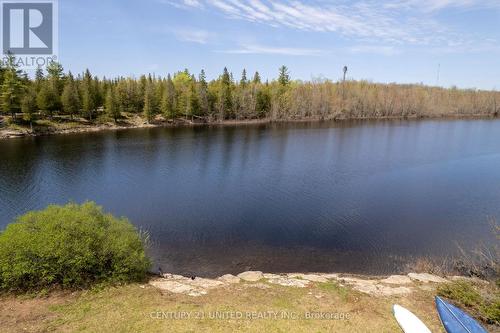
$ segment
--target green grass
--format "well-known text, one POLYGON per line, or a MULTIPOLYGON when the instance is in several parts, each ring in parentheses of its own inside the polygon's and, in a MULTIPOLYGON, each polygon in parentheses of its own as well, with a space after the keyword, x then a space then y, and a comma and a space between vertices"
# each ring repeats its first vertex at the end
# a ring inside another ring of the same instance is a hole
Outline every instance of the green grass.
POLYGON ((338 282, 330 281, 332 282, 322 283, 318 284, 318 288, 323 291, 336 294, 344 301, 346 301, 349 295, 349 291, 347 288, 340 286, 338 282))

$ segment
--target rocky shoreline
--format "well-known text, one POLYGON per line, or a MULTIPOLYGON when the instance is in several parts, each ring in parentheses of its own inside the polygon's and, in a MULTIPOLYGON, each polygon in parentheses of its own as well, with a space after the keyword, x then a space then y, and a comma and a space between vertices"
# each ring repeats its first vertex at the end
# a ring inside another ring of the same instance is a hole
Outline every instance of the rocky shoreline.
POLYGON ((479 279, 460 276, 451 276, 443 277, 426 273, 410 273, 406 275, 376 276, 367 276, 333 273, 285 273, 281 274, 265 273, 258 271, 247 271, 236 275, 228 274, 212 279, 197 277, 188 277, 166 273, 150 280, 148 284, 163 291, 178 294, 182 294, 194 297, 205 295, 211 290, 231 285, 240 285, 244 288, 270 289, 272 285, 295 288, 304 288, 316 283, 338 283, 341 287, 348 286, 355 290, 375 297, 398 296, 411 294, 417 289, 427 289, 438 284, 461 280, 469 280, 473 282, 488 284, 488 282, 479 279))
POLYGON ((31 131, 28 127, 18 127, 14 128, 8 127, 0 127, 0 139, 6 139, 26 137, 34 137, 52 135, 70 134, 94 132, 129 129, 165 127, 181 127, 210 125, 213 126, 224 125, 222 126, 241 125, 264 124, 273 123, 294 123, 307 122, 330 121, 365 121, 388 120, 405 120, 428 119, 446 120, 469 119, 493 119, 496 117, 481 115, 465 115, 453 115, 429 117, 419 117, 415 116, 411 117, 370 117, 348 118, 339 117, 331 118, 324 118, 312 117, 301 119, 291 119, 275 120, 266 118, 262 119, 246 119, 238 120, 208 121, 199 119, 193 121, 186 119, 177 119, 173 121, 167 121, 160 117, 150 124, 138 116, 131 117, 121 121, 116 124, 111 122, 99 124, 90 124, 84 120, 70 126, 63 123, 57 123, 52 126, 36 126, 35 130, 31 131))
MULTIPOLYGON (((37 125, 32 132, 29 127, 20 127, 14 128, 8 127, 0 128, 0 139, 7 139, 27 137, 33 137, 53 135, 73 134, 130 129, 166 127, 184 127, 210 125, 228 125, 263 124, 273 122, 269 119, 239 120, 232 120, 208 122, 199 120, 192 121, 184 119, 178 119, 174 121, 166 121, 162 119, 158 119, 151 123, 148 123, 139 117, 132 117, 120 122, 116 124, 111 122, 100 124, 88 124, 83 121, 69 125, 64 123, 55 123, 51 126, 42 127, 37 125)), ((294 122, 319 121, 319 119, 310 119, 298 120, 294 122)))

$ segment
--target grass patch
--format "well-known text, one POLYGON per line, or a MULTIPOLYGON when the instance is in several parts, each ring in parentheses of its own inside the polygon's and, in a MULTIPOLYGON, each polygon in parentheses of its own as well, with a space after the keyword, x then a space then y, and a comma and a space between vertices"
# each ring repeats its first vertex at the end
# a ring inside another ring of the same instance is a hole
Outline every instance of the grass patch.
POLYGON ((347 301, 349 294, 349 290, 346 288, 341 286, 336 282, 331 281, 331 282, 322 283, 318 284, 318 288, 326 292, 335 294, 339 296, 343 301, 347 301))
MULTIPOLYGON (((392 315, 391 306, 395 300, 388 298, 373 298, 333 284, 316 284, 306 288, 296 288, 271 285, 266 290, 242 283, 212 290, 208 295, 193 297, 162 292, 150 286, 133 283, 116 287, 107 287, 101 290, 90 290, 61 294, 52 294, 47 297, 20 300, 11 296, 0 297, 0 322, 2 322, 2 332, 17 332, 25 328, 25 332, 50 332, 54 331, 75 332, 166 332, 288 332, 394 332, 399 329, 392 315), (277 318, 258 318, 224 319, 210 317, 215 313, 241 312, 246 313, 263 313, 269 311, 298 315, 297 319, 277 318), (305 312, 340 313, 349 313, 349 320, 304 319, 305 312), (157 312, 169 314, 189 313, 190 318, 158 318, 157 312), (339 297, 339 293, 345 294, 349 297, 339 297), (195 316, 204 313, 204 317, 195 316)), ((438 319, 431 315, 433 310, 433 301, 431 295, 414 299, 411 303, 424 313, 429 313, 427 324, 434 331, 438 331, 439 323, 438 319)))
POLYGON ((458 281, 450 283, 444 284, 438 287, 438 295, 439 295, 454 301, 458 305, 465 308, 469 312, 482 320, 483 322, 494 325, 500 325, 500 292, 497 286, 486 288, 480 288, 467 281, 458 281))

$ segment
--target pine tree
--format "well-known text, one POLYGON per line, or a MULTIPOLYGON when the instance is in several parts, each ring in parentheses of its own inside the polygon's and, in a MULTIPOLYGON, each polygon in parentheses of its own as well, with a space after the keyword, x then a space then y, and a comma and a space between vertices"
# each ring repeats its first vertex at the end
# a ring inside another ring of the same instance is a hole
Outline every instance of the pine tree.
POLYGON ((205 69, 202 69, 199 75, 199 81, 201 85, 206 86, 207 86, 206 75, 205 71, 203 70, 205 69))
POLYGON ((152 120, 154 116, 154 93, 152 85, 152 83, 148 80, 145 86, 144 95, 144 102, 143 111, 144 115, 146 118, 149 124, 152 120))
POLYGON ((89 70, 87 69, 83 77, 81 86, 82 106, 83 111, 86 116, 88 116, 89 120, 92 120, 92 116, 96 107, 96 99, 92 77, 89 70))
POLYGON ((287 67, 283 65, 283 66, 280 67, 279 72, 279 76, 278 81, 281 86, 287 86, 290 82, 290 77, 289 72, 287 67))
POLYGON ((52 90, 50 95, 52 100, 51 101, 51 114, 58 111, 62 109, 61 97, 64 86, 64 72, 63 68, 61 64, 55 61, 51 61, 47 66, 46 70, 47 72, 47 78, 51 86, 50 89, 52 90))
POLYGON ((68 78, 65 83, 63 91, 61 98, 62 105, 64 112, 70 115, 71 119, 73 119, 73 116, 79 112, 80 106, 80 99, 76 85, 73 77, 70 72, 68 78))
POLYGON ((257 91, 256 98, 256 112, 258 117, 261 118, 265 118, 268 113, 271 107, 271 98, 267 84, 257 91))
POLYGON ((58 107, 58 99, 57 92, 54 85, 48 80, 44 80, 36 98, 38 107, 42 113, 50 118, 52 118, 54 112, 58 107))
POLYGON ((187 117, 190 112, 190 90, 192 77, 186 69, 185 71, 176 73, 174 76, 173 81, 175 87, 176 93, 176 114, 183 114, 187 120, 187 117))
POLYGON ((175 96, 176 94, 174 85, 171 78, 170 74, 168 74, 165 86, 165 90, 162 97, 160 109, 165 118, 170 119, 174 119, 176 115, 175 110, 175 96))
POLYGON ((255 84, 259 84, 261 83, 261 79, 260 75, 258 71, 256 71, 254 75, 253 82, 255 84))
POLYGON ((115 94, 114 89, 111 85, 108 89, 106 96, 105 105, 105 109, 107 116, 115 120, 114 121, 116 124, 117 120, 121 115, 118 103, 117 103, 115 94))
POLYGON ((63 78, 64 74, 64 70, 61 64, 55 61, 51 61, 47 66, 46 70, 48 74, 48 78, 50 79, 54 79, 58 80, 63 78))
POLYGON ((200 113, 200 102, 198 92, 196 88, 197 84, 195 79, 193 78, 191 81, 190 94, 190 98, 189 105, 190 103, 190 108, 189 112, 192 118, 194 117, 192 116, 198 116, 200 113))
POLYGON ((16 112, 19 108, 20 90, 21 85, 19 79, 12 70, 7 70, 4 75, 4 79, 1 88, 1 101, 2 111, 8 114, 9 112, 14 120, 16 116, 16 112))
POLYGON ((42 81, 44 79, 44 75, 43 70, 41 66, 38 66, 35 73, 35 81, 38 82, 42 81))
POLYGON ((208 89, 208 85, 206 79, 205 71, 202 69, 200 74, 199 77, 199 93, 200 107, 200 111, 203 116, 205 116, 209 114, 209 106, 208 89))
POLYGON ((97 77, 92 77, 91 79, 91 83, 92 89, 94 96, 94 104, 95 110, 97 113, 97 108, 104 105, 105 96, 105 92, 104 87, 100 82, 97 77))
POLYGON ((24 120, 29 122, 30 126, 31 132, 33 131, 33 127, 32 123, 34 119, 34 114, 35 114, 37 110, 36 95, 36 89, 33 85, 26 90, 26 91, 21 101, 21 110, 23 114, 23 118, 24 120))
POLYGON ((4 74, 6 70, 3 66, 3 62, 0 61, 0 86, 3 82, 4 78, 4 74))
POLYGON ((16 111, 20 110, 20 106, 22 91, 22 82, 20 78, 20 72, 16 63, 14 56, 9 54, 7 60, 7 65, 3 73, 3 80, 0 91, 1 106, 4 113, 10 113, 14 120, 16 116, 16 111))
POLYGON ((42 66, 38 66, 35 73, 35 87, 37 92, 41 89, 42 83, 44 80, 45 79, 43 69, 40 67, 42 66))
POLYGON ((243 69, 242 76, 241 75, 240 85, 244 87, 246 86, 248 82, 247 77, 246 69, 243 69))
POLYGON ((231 118, 233 109, 232 92, 231 86, 232 80, 231 82, 231 77, 226 67, 223 72, 221 79, 221 88, 219 100, 219 116, 221 120, 228 118, 231 118))

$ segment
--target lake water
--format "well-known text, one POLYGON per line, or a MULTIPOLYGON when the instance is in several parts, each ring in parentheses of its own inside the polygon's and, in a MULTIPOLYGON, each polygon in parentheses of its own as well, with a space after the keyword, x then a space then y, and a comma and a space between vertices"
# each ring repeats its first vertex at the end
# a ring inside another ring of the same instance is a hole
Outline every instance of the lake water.
POLYGON ((150 232, 152 239, 151 253, 155 260, 154 269, 161 265, 162 271, 209 276, 252 269, 273 272, 309 271, 334 272, 389 273, 403 270, 409 262, 420 256, 443 257, 456 253, 457 243, 469 249, 481 242, 494 242, 487 218, 500 216, 500 120, 427 120, 408 121, 295 123, 218 127, 132 129, 95 133, 6 140, 0 141, 0 227, 4 227, 18 215, 54 203, 63 204, 71 200, 78 202, 93 200, 115 215, 126 216, 136 225, 150 232))

